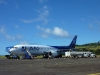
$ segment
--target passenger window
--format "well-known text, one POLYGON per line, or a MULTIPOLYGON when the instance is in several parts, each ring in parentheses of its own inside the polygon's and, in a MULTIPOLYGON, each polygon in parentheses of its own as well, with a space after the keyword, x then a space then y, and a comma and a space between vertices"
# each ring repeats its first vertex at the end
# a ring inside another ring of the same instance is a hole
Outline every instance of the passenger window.
POLYGON ((27 50, 25 49, 27 48, 22 46, 22 49, 25 50, 27 50))
POLYGON ((24 49, 24 47, 21 48, 24 49))

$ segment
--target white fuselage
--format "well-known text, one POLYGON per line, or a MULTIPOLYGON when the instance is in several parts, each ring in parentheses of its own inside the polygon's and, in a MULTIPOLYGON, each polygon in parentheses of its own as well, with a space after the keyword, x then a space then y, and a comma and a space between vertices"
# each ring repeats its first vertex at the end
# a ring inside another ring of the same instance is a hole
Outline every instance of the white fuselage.
POLYGON ((27 50, 33 55, 43 55, 45 51, 46 52, 55 51, 59 50, 53 47, 42 45, 17 45, 15 46, 14 47, 10 49, 10 52, 17 55, 25 55, 26 54, 26 50, 27 50))

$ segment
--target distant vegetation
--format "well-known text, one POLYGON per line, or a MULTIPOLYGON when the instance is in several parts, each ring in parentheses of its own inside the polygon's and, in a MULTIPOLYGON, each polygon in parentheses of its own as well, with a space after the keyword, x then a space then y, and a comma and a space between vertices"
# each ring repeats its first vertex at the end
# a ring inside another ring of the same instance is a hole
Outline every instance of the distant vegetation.
POLYGON ((76 47, 76 50, 83 51, 90 51, 98 55, 100 55, 100 43, 96 42, 95 43, 91 43, 80 45, 76 45, 75 49, 76 47))
POLYGON ((5 56, 1 55, 0 54, 0 58, 5 58, 5 56))

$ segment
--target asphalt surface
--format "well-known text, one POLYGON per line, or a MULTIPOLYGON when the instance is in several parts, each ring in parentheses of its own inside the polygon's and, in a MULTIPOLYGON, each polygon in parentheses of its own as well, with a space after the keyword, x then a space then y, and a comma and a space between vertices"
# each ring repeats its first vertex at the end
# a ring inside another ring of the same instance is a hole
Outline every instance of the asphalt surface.
POLYGON ((12 59, 8 60, 9 59, 0 58, 0 75, 93 75, 91 74, 96 75, 100 75, 100 58, 79 58, 75 59, 71 58, 66 58, 50 59, 41 59, 25 60, 16 60, 12 59), (98 73, 99 74, 94 74, 94 73, 98 73))

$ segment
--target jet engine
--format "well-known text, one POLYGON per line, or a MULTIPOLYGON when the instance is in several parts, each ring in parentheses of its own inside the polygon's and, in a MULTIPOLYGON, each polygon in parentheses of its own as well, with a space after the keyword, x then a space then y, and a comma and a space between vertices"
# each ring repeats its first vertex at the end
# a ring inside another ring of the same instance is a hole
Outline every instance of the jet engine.
POLYGON ((42 56, 45 58, 51 57, 54 58, 59 58, 60 57, 61 59, 62 55, 61 52, 57 52, 57 51, 52 50, 48 52, 44 52, 46 53, 42 56))

